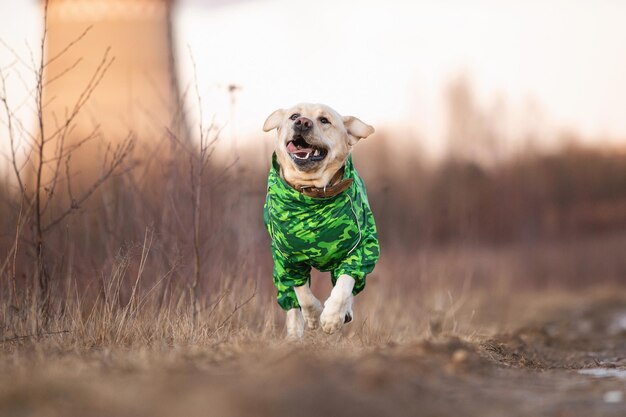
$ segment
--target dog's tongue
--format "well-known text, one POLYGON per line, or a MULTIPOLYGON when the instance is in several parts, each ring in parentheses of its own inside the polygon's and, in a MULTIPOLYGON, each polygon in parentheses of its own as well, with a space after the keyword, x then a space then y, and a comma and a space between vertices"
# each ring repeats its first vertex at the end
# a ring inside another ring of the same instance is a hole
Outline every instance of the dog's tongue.
POLYGON ((287 145, 287 149, 288 153, 293 154, 298 154, 298 156, 304 157, 308 154, 313 152, 313 148, 302 148, 298 149, 293 143, 294 142, 289 142, 287 145))

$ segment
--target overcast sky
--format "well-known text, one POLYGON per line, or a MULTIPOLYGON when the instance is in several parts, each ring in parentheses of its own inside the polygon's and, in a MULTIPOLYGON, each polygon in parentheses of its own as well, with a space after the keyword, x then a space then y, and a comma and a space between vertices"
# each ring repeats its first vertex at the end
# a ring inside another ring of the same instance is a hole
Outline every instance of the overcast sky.
MULTIPOLYGON (((567 128, 591 137, 600 135, 626 138, 626 26, 626 2, 615 0, 584 1, 580 0, 526 1, 499 0, 446 1, 362 0, 266 0, 229 2, 225 0, 186 0, 180 2, 175 22, 182 84, 191 80, 188 45, 197 63, 201 91, 205 101, 205 117, 215 115, 222 123, 230 123, 239 137, 259 136, 264 117, 275 109, 303 101, 326 102, 344 114, 353 114, 379 127, 404 127, 421 135, 427 148, 438 149, 445 132, 445 114, 442 93, 447 83, 461 72, 469 74, 481 102, 488 107, 496 98, 508 104, 510 130, 517 133, 531 127, 523 115, 531 108, 542 113, 544 129, 551 132, 567 128), (229 83, 241 86, 233 113, 227 89, 229 83)), ((0 38, 23 53, 25 38, 35 43, 38 36, 37 2, 0 0, 0 38)), ((0 65, 6 65, 10 58, 0 47, 0 65)))

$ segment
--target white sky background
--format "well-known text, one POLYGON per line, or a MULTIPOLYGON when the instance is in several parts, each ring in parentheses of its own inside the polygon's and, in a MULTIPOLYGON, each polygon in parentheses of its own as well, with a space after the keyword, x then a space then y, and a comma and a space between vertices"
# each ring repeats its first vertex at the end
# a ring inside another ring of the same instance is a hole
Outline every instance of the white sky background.
MULTIPOLYGON (((479 101, 487 107, 498 97, 507 104, 506 130, 514 137, 535 130, 551 135, 562 129, 570 129, 588 137, 610 137, 616 143, 626 143, 626 2, 618 0, 554 0, 550 1, 472 0, 415 1, 393 0, 265 0, 234 2, 223 1, 181 0, 175 22, 182 83, 187 84, 192 78, 187 45, 191 48, 198 69, 199 87, 203 97, 205 118, 215 116, 219 122, 229 123, 225 131, 236 133, 238 138, 261 137, 261 127, 266 116, 275 109, 302 101, 325 102, 344 114, 353 114, 378 127, 408 129, 423 139, 422 147, 435 152, 440 149, 445 132, 445 111, 442 94, 449 80, 463 72, 469 73, 479 101), (232 121, 229 96, 226 88, 230 84, 241 85, 232 121), (541 127, 527 117, 528 108, 541 112, 541 127)), ((0 38, 26 56, 25 39, 36 47, 39 34, 38 1, 0 0, 0 38)), ((12 61, 10 55, 0 46, 0 67, 12 61)), ((15 82, 10 85, 12 95, 19 98, 22 84, 15 82)))

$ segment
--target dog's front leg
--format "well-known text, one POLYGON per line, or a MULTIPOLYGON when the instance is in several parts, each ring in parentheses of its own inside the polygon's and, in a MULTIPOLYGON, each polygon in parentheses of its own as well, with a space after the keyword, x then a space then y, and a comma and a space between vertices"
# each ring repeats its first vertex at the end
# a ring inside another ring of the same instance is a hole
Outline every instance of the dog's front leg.
POLYGON ((321 326, 325 333, 331 334, 338 330, 345 322, 350 322, 352 315, 352 304, 353 298, 352 291, 356 281, 348 275, 341 275, 338 279, 329 297, 325 302, 323 311, 320 317, 321 326))
POLYGON ((316 329, 319 325, 319 320, 322 310, 322 306, 319 300, 312 293, 308 284, 294 288, 298 302, 301 306, 301 310, 307 329, 312 330, 316 329))
POLYGON ((286 319, 287 339, 296 340, 302 338, 304 331, 304 322, 302 314, 299 308, 293 308, 288 310, 286 314, 287 315, 286 319))

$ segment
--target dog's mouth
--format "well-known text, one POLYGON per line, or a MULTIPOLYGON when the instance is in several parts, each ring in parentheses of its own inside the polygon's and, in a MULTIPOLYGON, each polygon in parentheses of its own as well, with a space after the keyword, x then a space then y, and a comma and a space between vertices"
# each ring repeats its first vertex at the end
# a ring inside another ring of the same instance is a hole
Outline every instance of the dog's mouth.
POLYGON ((328 150, 322 147, 312 145, 307 142, 302 135, 295 135, 292 140, 287 143, 286 148, 293 161, 298 165, 307 165, 313 163, 322 161, 328 155, 328 150))

